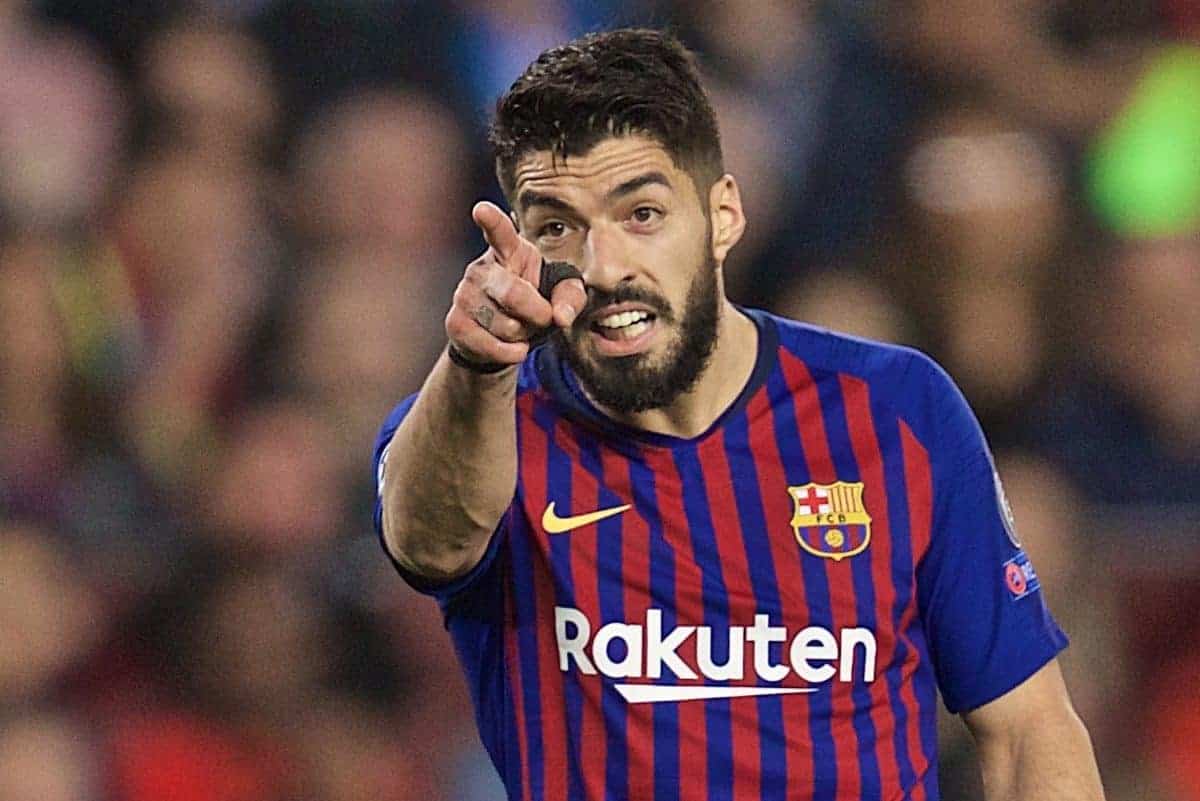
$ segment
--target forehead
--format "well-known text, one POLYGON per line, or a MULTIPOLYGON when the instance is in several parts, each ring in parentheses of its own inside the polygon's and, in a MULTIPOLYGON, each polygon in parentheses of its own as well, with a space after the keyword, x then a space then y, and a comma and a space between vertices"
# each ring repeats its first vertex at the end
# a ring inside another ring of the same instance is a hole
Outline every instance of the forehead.
POLYGON ((603 139, 586 153, 563 157, 548 150, 533 151, 521 158, 514 168, 514 193, 518 198, 523 191, 605 194, 620 184, 651 172, 659 172, 667 178, 675 192, 682 193, 692 188, 690 177, 676 165, 667 150, 654 139, 638 134, 603 139))

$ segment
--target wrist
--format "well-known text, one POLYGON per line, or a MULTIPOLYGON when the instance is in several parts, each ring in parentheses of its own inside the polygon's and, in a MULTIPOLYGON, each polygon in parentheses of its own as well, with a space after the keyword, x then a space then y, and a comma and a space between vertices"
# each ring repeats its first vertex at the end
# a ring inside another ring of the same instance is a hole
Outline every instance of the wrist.
POLYGON ((453 364, 470 372, 483 375, 492 375, 500 373, 517 365, 477 360, 467 355, 452 342, 447 347, 447 355, 453 364))

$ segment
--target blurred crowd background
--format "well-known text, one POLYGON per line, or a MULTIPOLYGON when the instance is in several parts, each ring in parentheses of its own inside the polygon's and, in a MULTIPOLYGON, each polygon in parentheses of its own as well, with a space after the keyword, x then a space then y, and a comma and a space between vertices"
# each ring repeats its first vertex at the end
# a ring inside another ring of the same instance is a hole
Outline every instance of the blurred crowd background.
MULTIPOLYGON (((955 375, 982 418, 1051 608, 1075 642, 1063 658, 1075 701, 1091 730, 1112 801, 1200 800, 1200 382, 1200 5, 1194 0, 710 0, 582 3, 577 0, 0 0, 0 801, 483 801, 503 796, 478 743, 463 684, 436 609, 393 575, 371 532, 370 452, 377 424, 398 399, 415 389, 444 342, 441 320, 463 266, 484 247, 468 216, 475 198, 499 200, 483 138, 493 100, 542 48, 614 23, 669 25, 700 53, 721 118, 728 167, 741 181, 750 227, 728 268, 734 299, 834 328, 927 349, 955 375)), ((980 798, 970 742, 957 721, 944 721, 944 798, 980 798)))

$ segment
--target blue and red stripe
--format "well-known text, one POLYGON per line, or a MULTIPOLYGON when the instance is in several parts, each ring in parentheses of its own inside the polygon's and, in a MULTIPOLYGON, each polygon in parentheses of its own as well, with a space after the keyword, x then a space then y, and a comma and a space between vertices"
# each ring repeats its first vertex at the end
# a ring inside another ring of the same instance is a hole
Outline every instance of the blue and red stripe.
MULTIPOLYGON (((712 520, 718 560, 726 587, 726 600, 729 621, 736 625, 750 625, 758 611, 770 609, 759 595, 769 587, 757 587, 750 566, 755 560, 748 541, 752 535, 742 523, 734 490, 736 486, 728 455, 728 442, 724 432, 707 437, 696 450, 713 508, 712 520)), ((762 801, 763 758, 759 714, 761 698, 739 698, 729 701, 730 747, 732 774, 731 798, 735 801, 762 801)), ((769 577, 760 575, 758 580, 774 582, 773 570, 769 577)))
MULTIPOLYGON (((823 439, 804 441, 801 435, 802 420, 806 430, 811 428, 814 413, 819 416, 819 404, 814 402, 815 390, 804 366, 784 351, 780 352, 781 371, 774 371, 767 382, 772 396, 777 449, 786 485, 802 485, 814 481, 806 448, 824 447, 823 439), (795 403, 787 402, 794 394, 795 403)), ((811 791, 818 797, 834 797, 841 789, 847 775, 845 764, 847 759, 853 759, 853 753, 846 753, 846 743, 835 739, 832 723, 833 707, 829 692, 817 692, 809 695, 809 730, 812 747, 811 791)), ((805 554, 797 542, 791 544, 792 560, 799 563, 803 577, 804 597, 803 606, 809 621, 828 622, 832 616, 829 586, 824 566, 805 554)), ((789 499, 788 520, 791 514, 789 499)))
MULTIPOLYGON (((539 659, 544 697, 550 687, 550 695, 558 697, 553 716, 544 711, 543 746, 559 758, 545 760, 548 800, 561 798, 567 801, 583 801, 583 789, 581 780, 579 738, 582 727, 583 701, 579 671, 564 673, 559 669, 553 612, 555 605, 576 607, 571 560, 571 537, 548 536, 543 532, 538 535, 538 543, 543 550, 542 570, 535 571, 534 591, 538 599, 542 630, 547 636, 539 640, 539 659)), ((535 412, 535 420, 548 436, 546 471, 548 491, 547 499, 570 509, 574 499, 576 481, 579 477, 578 462, 563 450, 559 419, 548 407, 540 407, 535 412)))
MULTIPOLYGON (((809 624, 810 616, 806 607, 807 590, 798 547, 790 527, 792 508, 777 431, 782 423, 777 421, 776 410, 788 401, 786 384, 773 381, 746 406, 750 452, 747 461, 759 478, 758 506, 762 511, 767 549, 777 577, 773 586, 780 622, 790 631, 796 631, 809 624), (768 529, 766 521, 774 521, 768 529)), ((817 766, 817 752, 813 744, 810 720, 812 711, 808 695, 793 695, 777 699, 781 706, 784 766, 783 783, 778 792, 787 799, 798 793, 811 793, 817 766)), ((772 660, 781 661, 783 647, 772 648, 772 660)), ((747 508, 754 509, 753 500, 747 500, 747 508)), ((795 677, 789 677, 785 683, 792 684, 795 677)))
POLYGON ((522 801, 531 801, 530 772, 530 759, 527 742, 526 711, 518 642, 519 620, 514 581, 506 584, 504 593, 505 603, 504 660, 508 685, 509 701, 508 706, 512 711, 512 719, 507 722, 505 741, 501 744, 506 757, 504 776, 512 791, 511 796, 522 801), (511 763, 514 749, 516 753, 516 764, 511 763))
MULTIPOLYGON (((566 680, 568 723, 569 756, 573 759, 569 800, 600 797, 603 792, 607 745, 601 700, 601 677, 571 671, 566 680)), ((607 621, 600 606, 599 595, 603 584, 597 553, 598 533, 595 525, 580 528, 567 535, 554 535, 550 538, 554 551, 559 605, 577 608, 596 628, 607 621)), ((569 487, 553 498, 565 509, 598 509, 600 480, 598 458, 588 458, 578 440, 578 432, 568 423, 560 418, 554 428, 554 440, 563 454, 564 462, 551 461, 549 465, 551 481, 569 479, 569 487)))
POLYGON ((883 772, 881 778, 883 787, 912 786, 912 768, 898 714, 904 714, 903 706, 897 707, 898 699, 890 694, 889 679, 896 671, 893 666, 903 661, 897 634, 892 627, 882 623, 892 620, 895 600, 893 554, 897 539, 891 525, 891 489, 886 483, 879 443, 877 439, 867 384, 859 379, 842 374, 839 384, 844 410, 845 440, 839 442, 840 450, 855 462, 855 479, 865 482, 864 501, 873 510, 872 543, 865 554, 868 558, 856 565, 856 583, 865 588, 860 596, 865 608, 861 623, 877 632, 880 672, 864 700, 864 708, 871 709, 871 716, 862 716, 873 722, 877 765, 883 772))
MULTIPOLYGON (((543 641, 553 636, 554 627, 545 628, 544 614, 538 615, 539 596, 532 589, 535 583, 534 574, 546 571, 545 561, 534 554, 538 534, 524 523, 525 516, 519 516, 523 524, 508 539, 512 562, 512 585, 520 591, 514 591, 517 626, 516 647, 520 673, 519 683, 523 696, 520 703, 524 724, 521 735, 526 744, 528 797, 534 800, 561 798, 563 794, 557 782, 547 782, 544 752, 546 744, 543 708, 561 708, 561 703, 545 685, 542 667, 543 641), (536 731, 540 736, 529 736, 536 731)), ((523 452, 531 464, 547 464, 548 434, 533 423, 534 397, 530 394, 518 399, 519 415, 518 436, 523 452)), ((522 490, 527 508, 544 508, 547 496, 546 475, 544 470, 533 469, 522 472, 522 490)))
MULTIPOLYGON (((699 622, 711 631, 710 651, 714 664, 726 664, 729 658, 728 639, 719 635, 729 629, 729 603, 713 519, 714 509, 709 496, 708 482, 695 445, 690 443, 672 450, 677 472, 681 479, 683 508, 691 541, 691 558, 700 570, 700 597, 691 601, 699 604, 702 612, 699 622)), ((733 789, 733 741, 731 727, 731 700, 721 699, 698 705, 703 712, 706 742, 707 790, 710 796, 717 798, 731 798, 733 789)), ((693 634, 693 643, 699 638, 693 634)))
MULTIPOLYGON (((905 683, 903 692, 910 706, 919 706, 919 720, 910 721, 910 742, 920 742, 921 759, 914 766, 921 778, 920 786, 928 798, 938 798, 936 762, 937 750, 937 729, 936 688, 925 634, 918 618, 916 598, 903 612, 900 630, 908 636, 921 661, 910 682, 905 683), (919 725, 919 733, 913 729, 919 725)), ((932 536, 933 490, 929 453, 904 420, 898 424, 903 461, 904 480, 909 504, 912 571, 913 575, 929 548, 932 536)))
MULTIPOLYGON (((663 630, 668 631, 677 624, 677 615, 674 608, 675 596, 675 561, 673 552, 663 533, 663 520, 660 514, 660 482, 653 468, 645 458, 629 459, 630 480, 632 485, 634 510, 640 518, 646 521, 650 546, 648 568, 650 577, 648 607, 661 609, 663 630)), ((653 801, 667 801, 680 798, 679 706, 674 704, 654 704, 652 711, 653 743, 653 801)))
MULTIPOLYGON (((601 681, 596 677, 589 677, 597 690, 597 696, 589 696, 589 703, 594 703, 598 719, 604 729, 593 739, 586 731, 582 747, 596 751, 590 758, 600 766, 602 772, 589 774, 589 798, 628 798, 627 736, 626 713, 628 706, 610 684, 601 681)), ((596 524, 594 542, 586 535, 579 540, 592 555, 598 595, 596 614, 591 619, 605 622, 626 620, 624 592, 625 579, 624 516, 614 516, 596 524)), ((626 503, 625 498, 609 488, 611 480, 606 468, 611 460, 602 455, 603 448, 593 436, 582 437, 580 459, 588 474, 596 479, 596 493, 590 495, 583 508, 609 508, 626 503)), ((626 472, 618 467, 612 479, 626 472)))
MULTIPOLYGON (((663 543, 668 547, 673 564, 673 597, 670 601, 675 611, 675 620, 668 626, 664 609, 663 632, 668 631, 676 625, 699 625, 704 619, 703 577, 688 533, 688 520, 685 506, 683 481, 669 449, 647 446, 644 451, 648 464, 658 478, 657 497, 663 543)), ((687 766, 687 770, 679 770, 677 782, 667 797, 706 798, 708 790, 708 739, 704 705, 696 703, 680 703, 678 707, 675 737, 678 765, 687 766)), ((678 651, 685 664, 695 665, 695 636, 687 639, 678 651)), ((672 682, 664 675, 665 683, 672 682)))
MULTIPOLYGON (((805 363, 790 354, 781 354, 781 363, 793 389, 799 432, 808 461, 810 480, 824 485, 847 479, 855 467, 845 462, 840 436, 843 432, 840 399, 836 393, 836 377, 827 373, 812 374, 805 363), (835 461, 834 452, 841 458, 841 464, 835 461)), ((877 766, 862 758, 870 752, 863 746, 874 738, 869 722, 856 712, 862 701, 860 688, 835 680, 828 687, 831 698, 831 727, 839 756, 838 792, 847 796, 871 798, 878 781, 877 766)), ((869 624, 863 620, 862 593, 870 590, 855 579, 856 569, 862 563, 856 558, 844 563, 806 556, 806 561, 817 563, 813 570, 824 569, 823 577, 829 593, 828 617, 823 623, 832 631, 869 624)))
MULTIPOLYGON (((621 743, 616 760, 611 756, 606 776, 605 799, 652 798, 654 785, 654 713, 651 705, 629 705, 610 687, 604 697, 606 720, 620 720, 621 743)), ((650 534, 645 518, 635 512, 605 521, 620 532, 620 561, 622 577, 619 589, 622 614, 626 620, 644 621, 651 603, 650 534)), ((606 486, 611 488, 611 496, 606 496, 605 505, 634 504, 636 499, 633 462, 610 447, 602 447, 600 454, 602 471, 606 486)), ((615 753, 610 743, 609 754, 615 753)))

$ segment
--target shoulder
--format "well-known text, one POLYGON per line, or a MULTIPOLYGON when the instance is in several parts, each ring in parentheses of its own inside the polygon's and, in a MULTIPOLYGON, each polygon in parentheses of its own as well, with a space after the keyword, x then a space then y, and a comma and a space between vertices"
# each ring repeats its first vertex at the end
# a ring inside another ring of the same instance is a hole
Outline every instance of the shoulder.
POLYGON ((953 429, 965 424, 964 416, 973 419, 962 393, 944 368, 929 355, 913 347, 865 339, 774 315, 766 315, 776 326, 783 370, 798 362, 804 366, 815 382, 831 378, 843 381, 857 381, 865 385, 874 407, 890 411, 905 422, 919 441, 929 447, 946 434, 947 423, 953 429))
POLYGON ((839 374, 867 382, 874 388, 901 402, 908 400, 927 400, 927 394, 947 391, 954 385, 946 372, 932 357, 916 348, 866 339, 755 310, 754 314, 764 315, 775 324, 781 349, 785 355, 803 362, 810 372, 839 374))

